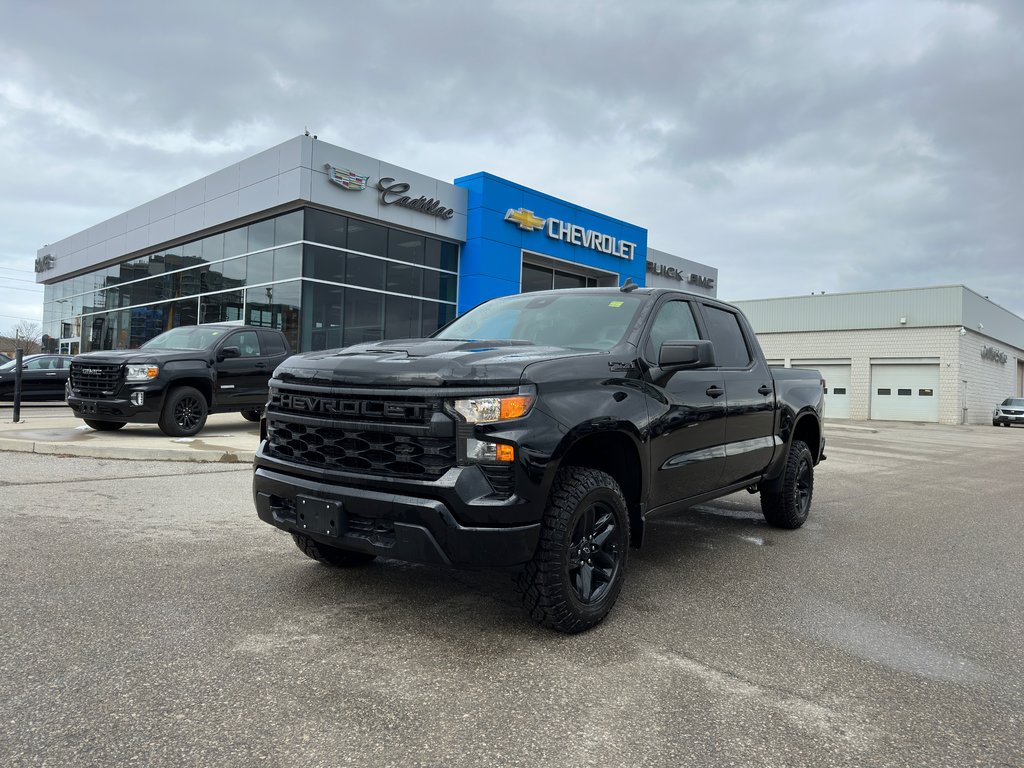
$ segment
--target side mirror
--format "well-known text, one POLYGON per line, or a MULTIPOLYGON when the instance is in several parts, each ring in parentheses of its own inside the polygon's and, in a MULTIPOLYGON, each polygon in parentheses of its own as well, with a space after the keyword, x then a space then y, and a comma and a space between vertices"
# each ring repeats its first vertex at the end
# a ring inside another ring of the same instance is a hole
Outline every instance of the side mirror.
POLYGON ((666 370, 680 370, 713 367, 717 364, 713 344, 710 340, 693 340, 681 341, 670 340, 663 343, 659 352, 659 366, 666 370))
POLYGON ((221 349, 218 355, 218 360, 237 358, 241 356, 240 348, 236 346, 226 346, 221 349))

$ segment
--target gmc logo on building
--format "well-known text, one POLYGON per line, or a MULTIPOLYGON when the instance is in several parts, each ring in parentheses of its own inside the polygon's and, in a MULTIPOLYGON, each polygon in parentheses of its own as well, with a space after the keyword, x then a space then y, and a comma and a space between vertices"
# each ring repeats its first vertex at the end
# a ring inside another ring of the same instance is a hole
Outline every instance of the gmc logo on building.
POLYGON ((281 409, 358 418, 414 420, 422 420, 430 410, 426 403, 413 403, 327 398, 314 395, 307 395, 292 393, 280 393, 276 399, 281 409))

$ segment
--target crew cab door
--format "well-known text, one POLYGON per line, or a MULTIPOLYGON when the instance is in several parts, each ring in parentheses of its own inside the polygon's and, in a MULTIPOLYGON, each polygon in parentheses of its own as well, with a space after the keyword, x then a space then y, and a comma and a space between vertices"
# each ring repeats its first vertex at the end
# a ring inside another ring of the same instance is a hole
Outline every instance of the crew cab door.
POLYGON ((254 330, 244 330, 231 333, 215 349, 217 378, 216 383, 216 401, 223 406, 263 406, 267 398, 267 382, 272 369, 270 357, 263 353, 258 332, 254 330), (237 357, 226 357, 224 350, 231 347, 237 348, 239 353, 237 357))
POLYGON ((716 359, 725 389, 724 401, 727 409, 725 438, 726 459, 721 485, 725 486, 748 481, 756 481, 771 462, 775 448, 775 403, 774 382, 766 362, 753 346, 757 343, 748 327, 737 312, 724 307, 701 302, 700 307, 706 331, 715 348, 716 359))
POLYGON ((651 478, 650 487, 650 503, 653 508, 721 488, 725 462, 726 414, 725 388, 721 372, 714 368, 670 371, 659 366, 659 353, 665 341, 700 340, 693 303, 689 300, 671 298, 664 301, 655 310, 641 354, 650 366, 646 376, 659 396, 649 398, 651 478))

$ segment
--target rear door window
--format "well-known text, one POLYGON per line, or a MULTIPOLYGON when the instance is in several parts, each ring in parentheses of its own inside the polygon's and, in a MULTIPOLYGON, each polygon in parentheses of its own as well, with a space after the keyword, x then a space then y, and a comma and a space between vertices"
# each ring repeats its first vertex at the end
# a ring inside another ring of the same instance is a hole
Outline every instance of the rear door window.
POLYGON ((726 368, 746 368, 751 362, 751 354, 742 331, 738 316, 734 313, 709 305, 703 305, 702 310, 710 339, 714 344, 716 359, 719 366, 726 368))
POLYGON ((281 355, 286 353, 286 347, 283 338, 280 334, 268 331, 261 331, 260 334, 262 350, 263 355, 268 356, 272 356, 281 355))

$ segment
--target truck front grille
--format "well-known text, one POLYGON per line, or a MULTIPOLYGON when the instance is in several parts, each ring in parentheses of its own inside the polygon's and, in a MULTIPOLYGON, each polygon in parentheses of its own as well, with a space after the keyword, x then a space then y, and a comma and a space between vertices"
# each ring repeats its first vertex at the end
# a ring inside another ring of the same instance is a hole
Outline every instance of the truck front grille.
POLYGON ((275 389, 271 391, 266 417, 267 440, 266 451, 270 456, 310 466, 360 473, 435 480, 456 464, 456 444, 453 421, 441 411, 440 402, 421 398, 339 396, 334 393, 275 389))
POLYGON ((85 364, 72 362, 69 375, 71 389, 80 396, 100 399, 113 397, 121 385, 123 365, 119 364, 99 364, 93 363, 85 364))

